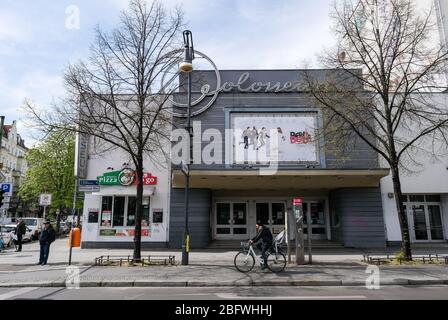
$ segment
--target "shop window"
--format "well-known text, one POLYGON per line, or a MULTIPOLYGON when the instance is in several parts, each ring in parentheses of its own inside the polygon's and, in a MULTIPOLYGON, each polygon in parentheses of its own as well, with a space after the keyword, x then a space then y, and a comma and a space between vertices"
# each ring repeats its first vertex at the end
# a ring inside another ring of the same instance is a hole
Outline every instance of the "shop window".
POLYGON ((109 196, 104 196, 102 199, 101 221, 101 226, 105 226, 110 227, 111 225, 112 212, 113 204, 113 197, 109 196))
POLYGON ((136 218, 136 197, 128 197, 127 217, 127 226, 135 226, 136 218))
POLYGON ((142 225, 142 227, 148 227, 150 223, 150 208, 149 199, 146 201, 144 201, 143 208, 142 225))
POLYGON ((116 197, 114 198, 113 215, 113 226, 115 227, 120 226, 124 226, 124 219, 125 211, 124 213, 125 205, 125 197, 116 197))

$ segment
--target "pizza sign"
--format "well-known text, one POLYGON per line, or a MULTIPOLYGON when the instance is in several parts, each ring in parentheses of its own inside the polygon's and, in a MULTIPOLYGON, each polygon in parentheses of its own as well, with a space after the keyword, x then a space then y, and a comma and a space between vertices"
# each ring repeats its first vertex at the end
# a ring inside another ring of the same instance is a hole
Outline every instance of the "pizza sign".
MULTIPOLYGON (((135 171, 131 169, 126 168, 120 171, 116 171, 105 173, 101 176, 97 177, 98 184, 105 186, 129 186, 138 184, 138 180, 135 171)), ((147 186, 152 186, 157 185, 157 177, 152 175, 151 173, 144 173, 143 178, 143 184, 147 186)))

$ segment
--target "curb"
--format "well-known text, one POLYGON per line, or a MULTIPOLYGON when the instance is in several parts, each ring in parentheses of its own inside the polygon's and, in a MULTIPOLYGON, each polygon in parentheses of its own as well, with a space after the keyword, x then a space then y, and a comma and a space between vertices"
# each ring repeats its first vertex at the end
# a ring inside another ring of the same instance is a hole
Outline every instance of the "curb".
MULTIPOLYGON (((100 287, 107 287, 111 288, 116 287, 249 287, 274 286, 283 287, 287 286, 306 287, 317 287, 321 286, 330 287, 344 286, 365 287, 366 285, 365 281, 355 281, 333 280, 320 281, 316 280, 305 281, 293 280, 269 281, 256 281, 246 280, 224 281, 202 281, 198 280, 186 281, 139 280, 104 280, 102 281, 84 281, 80 282, 79 287, 83 288, 100 287)), ((448 285, 448 279, 393 279, 380 282, 380 286, 395 286, 399 285, 406 286, 419 286, 424 285, 428 286, 437 285, 448 285)), ((22 288, 24 287, 47 288, 51 287, 58 288, 66 287, 66 281, 57 280, 56 281, 42 282, 0 283, 0 288, 22 288)))

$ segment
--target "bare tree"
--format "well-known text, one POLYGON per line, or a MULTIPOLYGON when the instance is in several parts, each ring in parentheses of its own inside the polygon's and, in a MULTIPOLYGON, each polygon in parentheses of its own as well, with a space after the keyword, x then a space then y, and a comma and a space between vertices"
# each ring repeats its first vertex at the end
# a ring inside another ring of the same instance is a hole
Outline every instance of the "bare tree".
POLYGON ((402 203, 402 190, 399 171, 403 169, 405 157, 419 150, 420 145, 436 139, 447 145, 448 108, 435 102, 430 93, 439 92, 447 88, 442 86, 443 72, 447 65, 448 55, 444 47, 431 37, 438 34, 432 12, 421 13, 417 11, 412 0, 349 0, 336 3, 333 10, 334 30, 338 43, 335 48, 326 52, 321 56, 324 66, 341 72, 330 73, 323 79, 317 79, 306 73, 305 78, 312 96, 323 109, 329 125, 323 130, 344 136, 355 136, 363 141, 386 161, 391 170, 395 200, 401 229, 402 241, 402 252, 407 259, 412 259, 409 230, 407 216, 402 203), (350 79, 354 79, 357 85, 346 86, 350 79))
POLYGON ((156 1, 148 4, 143 0, 132 0, 127 10, 122 13, 119 25, 111 32, 107 33, 97 28, 95 41, 91 47, 91 55, 87 62, 82 61, 69 66, 64 78, 69 98, 63 105, 55 105, 49 112, 42 111, 30 102, 25 103, 25 107, 32 118, 43 130, 52 130, 62 128, 91 137, 105 147, 118 149, 127 154, 135 167, 137 181, 135 234, 134 243, 134 261, 141 260, 141 234, 143 190, 144 161, 147 157, 157 163, 163 162, 161 156, 165 152, 171 128, 171 120, 168 101, 170 94, 175 91, 177 74, 169 72, 179 57, 180 52, 175 54, 181 46, 179 35, 183 26, 183 13, 179 8, 170 13, 161 3, 156 1))

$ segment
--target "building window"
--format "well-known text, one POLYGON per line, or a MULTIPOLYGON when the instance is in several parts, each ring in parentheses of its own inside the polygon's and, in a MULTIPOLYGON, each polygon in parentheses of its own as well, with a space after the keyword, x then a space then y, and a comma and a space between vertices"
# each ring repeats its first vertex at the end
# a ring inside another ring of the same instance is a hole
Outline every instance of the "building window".
POLYGON ((113 197, 109 196, 106 196, 102 198, 101 220, 101 226, 108 227, 112 226, 111 225, 112 211, 113 197))
MULTIPOLYGON (((137 207, 136 204, 136 197, 132 196, 127 197, 123 196, 102 196, 101 225, 103 227, 134 227, 136 222, 137 207)), ((148 227, 150 223, 150 203, 149 198, 144 198, 142 208, 143 209, 142 216, 142 227, 148 227)))
POLYGON ((125 206, 125 202, 126 198, 124 197, 114 197, 113 216, 113 227, 119 227, 124 226, 125 206))
POLYGON ((135 226, 136 216, 136 197, 128 197, 127 217, 127 226, 135 226))

